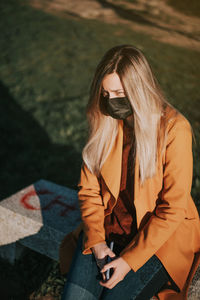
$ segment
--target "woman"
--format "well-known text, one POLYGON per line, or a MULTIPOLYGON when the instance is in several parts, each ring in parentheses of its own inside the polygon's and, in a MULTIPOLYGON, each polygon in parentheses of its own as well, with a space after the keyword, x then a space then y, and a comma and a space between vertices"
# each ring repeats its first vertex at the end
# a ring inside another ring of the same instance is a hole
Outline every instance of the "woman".
POLYGON ((106 53, 97 67, 91 87, 90 99, 87 110, 87 115, 90 127, 89 139, 83 150, 83 160, 78 195, 82 220, 81 225, 64 239, 60 249, 61 269, 63 273, 68 271, 72 255, 73 259, 67 278, 62 300, 79 299, 91 300, 100 299, 150 299, 153 295, 155 299, 186 299, 189 285, 200 261, 200 238, 199 215, 191 195, 192 175, 192 129, 187 119, 167 102, 162 93, 142 52, 138 49, 129 45, 123 45, 112 48, 106 53), (110 248, 111 242, 114 242, 114 248, 110 248))

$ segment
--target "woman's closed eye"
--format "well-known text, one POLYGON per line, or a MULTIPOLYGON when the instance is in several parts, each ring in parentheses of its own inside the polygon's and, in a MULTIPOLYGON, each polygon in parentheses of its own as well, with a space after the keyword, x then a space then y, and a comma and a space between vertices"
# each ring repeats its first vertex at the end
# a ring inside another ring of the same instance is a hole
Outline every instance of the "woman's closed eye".
MULTIPOLYGON (((115 96, 113 97, 110 98, 121 97, 125 97, 125 93, 123 92, 116 92, 115 96)), ((101 93, 103 98, 109 98, 109 94, 104 92, 101 93)))
POLYGON ((125 93, 123 92, 119 92, 118 91, 117 96, 122 97, 126 96, 125 95, 125 93))

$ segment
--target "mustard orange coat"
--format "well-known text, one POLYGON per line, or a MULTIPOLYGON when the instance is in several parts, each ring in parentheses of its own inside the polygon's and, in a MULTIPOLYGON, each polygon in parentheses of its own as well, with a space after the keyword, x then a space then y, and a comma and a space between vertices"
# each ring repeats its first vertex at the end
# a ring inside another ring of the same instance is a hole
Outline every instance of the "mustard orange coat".
MULTIPOLYGON (((167 128, 168 134, 165 147, 165 150, 162 156, 158 148, 158 160, 156 174, 151 178, 147 179, 142 187, 139 183, 139 166, 136 154, 134 185, 134 204, 136 208, 138 233, 126 248, 122 251, 120 255, 130 266, 135 271, 142 267, 151 256, 155 254, 160 260, 182 292, 178 293, 170 289, 166 289, 158 294, 160 300, 187 299, 188 288, 194 274, 200 262, 200 224, 198 211, 191 196, 191 191, 193 168, 192 145, 192 134, 190 124, 186 118, 180 114, 169 121, 167 128)), ((117 137, 114 145, 109 155, 102 168, 99 179, 89 171, 84 163, 82 167, 79 185, 80 189, 78 194, 81 213, 83 221, 75 231, 67 235, 63 241, 60 248, 60 262, 61 272, 66 272, 69 268, 71 259, 75 250, 77 238, 82 227, 84 231, 83 254, 87 254, 91 253, 90 248, 96 244, 105 241, 104 216, 112 212, 112 210, 117 200, 120 188, 122 151, 123 139, 123 121, 119 120, 119 128, 117 137)), ((167 112, 169 116, 173 109, 168 107, 167 112)))

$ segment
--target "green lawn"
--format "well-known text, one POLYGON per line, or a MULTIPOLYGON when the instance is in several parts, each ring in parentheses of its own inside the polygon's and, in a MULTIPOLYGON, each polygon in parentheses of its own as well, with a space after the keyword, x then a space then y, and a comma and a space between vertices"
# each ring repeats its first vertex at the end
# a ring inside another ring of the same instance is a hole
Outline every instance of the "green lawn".
POLYGON ((169 45, 155 41, 150 36, 134 32, 122 25, 108 25, 99 21, 85 20, 68 16, 61 18, 39 11, 22 4, 19 0, 2 1, 0 5, 1 12, 0 27, 0 96, 1 102, 0 119, 1 141, 0 153, 1 167, 0 180, 1 184, 0 193, 1 200, 32 183, 42 178, 76 189, 79 177, 81 162, 81 153, 87 134, 87 126, 85 118, 85 108, 87 103, 89 86, 97 63, 106 50, 114 45, 127 43, 135 45, 143 50, 151 63, 159 81, 171 103, 175 105, 189 120, 193 126, 197 142, 194 146, 194 176, 192 194, 197 205, 200 210, 200 177, 199 173, 200 165, 199 155, 200 151, 200 96, 199 85, 200 63, 199 65, 200 54, 197 52, 169 45))
POLYGON ((200 17, 200 1, 198 0, 168 0, 169 5, 170 5, 176 9, 177 10, 187 15, 192 15, 198 17, 200 17))
POLYGON ((199 162, 198 158, 199 148, 199 106, 199 79, 200 69, 199 60, 200 56, 197 52, 157 42, 147 35, 131 31, 126 26, 109 25, 96 21, 92 21, 69 17, 61 18, 42 12, 21 4, 19 0, 11 0, 2 4, 0 26, 1 33, 0 40, 0 72, 1 116, 0 120, 1 132, 1 148, 0 152, 1 164, 1 199, 41 178, 47 179, 63 185, 75 188, 79 179, 81 160, 81 152, 85 141, 87 127, 85 119, 85 107, 87 102, 89 87, 95 66, 105 51, 112 46, 125 43, 130 43, 139 47, 145 52, 151 63, 159 81, 170 101, 188 117, 194 128, 197 140, 197 145, 194 149, 195 153, 193 192, 194 198, 200 198, 198 189, 199 183, 199 162))

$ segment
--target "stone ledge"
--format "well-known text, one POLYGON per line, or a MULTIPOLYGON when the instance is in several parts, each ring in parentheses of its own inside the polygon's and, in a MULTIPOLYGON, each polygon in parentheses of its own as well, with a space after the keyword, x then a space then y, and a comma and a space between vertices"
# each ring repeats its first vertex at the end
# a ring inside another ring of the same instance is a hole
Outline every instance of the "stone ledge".
POLYGON ((81 221, 77 195, 76 191, 42 179, 0 202, 0 220, 1 224, 0 231, 0 255, 6 259, 13 263, 15 258, 14 252, 16 247, 15 243, 17 242, 55 260, 58 260, 59 246, 62 240, 67 233, 72 231, 81 221))

